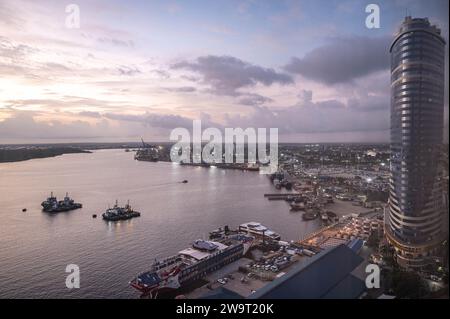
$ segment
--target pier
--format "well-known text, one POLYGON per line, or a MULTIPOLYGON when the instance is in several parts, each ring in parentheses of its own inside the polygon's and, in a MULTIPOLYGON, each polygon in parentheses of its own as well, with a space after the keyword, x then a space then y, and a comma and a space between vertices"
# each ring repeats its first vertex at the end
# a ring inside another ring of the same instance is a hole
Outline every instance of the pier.
POLYGON ((298 193, 268 193, 264 194, 264 197, 285 197, 292 196, 290 197, 295 196, 300 196, 300 194, 298 193))

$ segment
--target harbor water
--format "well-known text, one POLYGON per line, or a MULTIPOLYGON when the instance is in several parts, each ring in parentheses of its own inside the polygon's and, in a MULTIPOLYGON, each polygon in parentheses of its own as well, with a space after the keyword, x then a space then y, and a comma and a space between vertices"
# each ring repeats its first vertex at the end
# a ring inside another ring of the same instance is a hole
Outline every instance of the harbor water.
POLYGON ((258 221, 280 234, 283 240, 296 240, 319 228, 319 220, 304 222, 300 213, 290 212, 287 203, 283 201, 268 201, 263 194, 278 192, 271 184, 267 176, 254 172, 183 166, 165 162, 138 162, 133 159, 134 153, 121 150, 101 150, 88 154, 67 154, 58 157, 0 164, 0 298, 138 298, 139 294, 127 284, 137 273, 148 270, 155 258, 163 258, 187 247, 195 240, 201 238, 207 239, 209 231, 225 225, 233 228, 244 222, 258 221), (52 192, 62 200, 66 192, 76 201, 83 204, 83 208, 74 211, 51 214, 42 212, 40 204, 52 192), (141 213, 141 217, 119 222, 105 222, 100 216, 109 206, 113 206, 116 198, 122 206, 129 200, 132 207, 141 213), (80 270, 80 289, 68 289, 65 283, 67 275, 66 266, 70 264, 76 264, 80 270), (91 218, 96 213, 98 218, 91 218))

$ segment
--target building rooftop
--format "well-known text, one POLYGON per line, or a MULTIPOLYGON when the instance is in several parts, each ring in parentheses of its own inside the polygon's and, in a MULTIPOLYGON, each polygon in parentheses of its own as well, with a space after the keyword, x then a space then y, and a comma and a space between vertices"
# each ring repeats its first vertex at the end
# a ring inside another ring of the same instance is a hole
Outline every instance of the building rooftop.
POLYGON ((197 260, 201 260, 208 257, 210 254, 209 252, 203 251, 198 250, 193 248, 187 248, 179 252, 179 254, 188 256, 197 260))
POLYGON ((243 297, 237 293, 228 289, 223 287, 219 287, 219 288, 212 290, 204 295, 199 298, 201 299, 243 299, 243 297))
POLYGON ((352 249, 357 254, 362 247, 364 243, 363 239, 357 238, 348 243, 347 246, 352 249))
POLYGON ((299 264, 282 277, 276 279, 250 296, 249 299, 353 299, 359 297, 365 289, 365 285, 363 281, 350 274, 356 267, 362 263, 363 259, 347 246, 342 244, 338 246, 328 249, 314 256, 305 263, 299 264))

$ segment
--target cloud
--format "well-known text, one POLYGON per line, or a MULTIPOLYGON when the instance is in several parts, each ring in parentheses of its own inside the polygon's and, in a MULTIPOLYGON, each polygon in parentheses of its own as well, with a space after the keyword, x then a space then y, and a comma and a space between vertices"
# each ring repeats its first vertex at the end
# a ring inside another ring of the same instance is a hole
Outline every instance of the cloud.
POLYGON ((20 99, 8 100, 4 101, 4 105, 11 108, 19 109, 34 108, 38 107, 47 110, 69 110, 78 108, 95 107, 106 109, 116 106, 117 107, 126 107, 126 105, 111 102, 111 101, 83 97, 73 96, 63 96, 57 99, 20 99))
POLYGON ((246 94, 244 97, 239 100, 239 103, 244 105, 251 106, 262 105, 269 102, 273 102, 273 100, 269 98, 262 96, 258 94, 246 94))
POLYGON ((133 76, 142 73, 140 69, 135 66, 127 66, 121 65, 123 66, 118 67, 119 74, 121 75, 128 76, 133 76))
POLYGON ((92 125, 87 122, 81 121, 79 120, 68 123, 64 123, 59 121, 43 122, 35 121, 31 113, 25 112, 17 113, 12 117, 0 122, 0 135, 2 140, 9 139, 26 139, 30 140, 37 139, 66 139, 93 138, 107 136, 120 136, 125 132, 122 130, 114 130, 106 121, 100 122, 96 125, 92 125))
POLYGON ((30 46, 22 44, 18 44, 5 37, 0 36, 0 57, 4 58, 17 59, 21 59, 26 56, 30 54, 39 52, 39 50, 30 46))
POLYGON ((308 103, 312 101, 312 97, 313 93, 311 90, 302 90, 300 94, 298 94, 298 98, 299 98, 301 102, 306 103, 308 103))
POLYGON ((191 86, 182 86, 184 87, 179 87, 165 88, 166 91, 177 93, 191 93, 196 91, 196 88, 191 86))
POLYGON ((348 104, 349 108, 359 111, 369 112, 381 110, 387 112, 389 112, 390 103, 389 96, 372 96, 365 99, 358 99, 352 98, 348 100, 348 104))
POLYGON ((143 122, 148 125, 154 127, 162 128, 167 129, 171 129, 179 127, 189 128, 192 127, 192 119, 183 116, 175 115, 150 114, 143 116, 143 122))
POLYGON ((52 72, 59 72, 59 74, 70 71, 72 71, 70 68, 62 64, 52 62, 48 62, 43 65, 43 69, 45 69, 45 71, 52 72))
POLYGON ((83 31, 80 35, 84 38, 102 44, 110 45, 115 47, 130 48, 135 48, 135 42, 131 39, 132 35, 130 32, 119 29, 112 28, 106 25, 96 24, 85 24, 83 27, 83 31))
POLYGON ((134 46, 134 42, 131 40, 124 40, 116 38, 104 37, 100 37, 96 40, 99 41, 101 43, 108 44, 120 47, 126 47, 133 48, 134 46))
POLYGON ((150 73, 152 73, 156 75, 158 77, 162 79, 169 79, 170 77, 170 73, 168 71, 160 69, 155 69, 150 71, 150 73))
POLYGON ((275 71, 274 69, 254 65, 231 56, 216 56, 211 55, 199 57, 193 62, 183 61, 172 65, 171 69, 182 69, 191 71, 197 73, 202 77, 201 82, 212 87, 213 94, 236 96, 240 95, 239 89, 253 87, 258 84, 269 86, 275 83, 283 85, 293 83, 293 79, 289 75, 275 71))
MULTIPOLYGON (((45 113, 26 111, 13 111, 9 113, 10 117, 0 122, 0 143, 14 143, 18 141, 26 141, 27 143, 45 140, 56 140, 60 141, 79 140, 111 140, 124 139, 129 142, 142 136, 149 136, 153 139, 169 140, 169 130, 180 127, 192 130, 192 119, 187 117, 169 114, 153 114, 148 112, 134 115, 130 114, 108 113, 103 113, 87 111, 76 113, 62 113, 66 120, 36 120, 37 116, 41 117, 46 115, 45 113), (81 120, 79 116, 95 119, 95 121, 81 120), (74 120, 68 120, 68 116, 72 116, 74 120)), ((216 127, 221 128, 220 125, 211 121, 211 117, 207 114, 201 113, 200 118, 204 127, 216 127)))
POLYGON ((289 63, 283 68, 289 72, 299 74, 307 78, 327 84, 347 83, 377 71, 388 69, 389 65, 389 49, 390 37, 372 37, 352 36, 354 37, 339 38, 333 39, 330 43, 315 49, 306 54, 303 58, 293 57, 289 63))
POLYGON ((0 4, 0 24, 3 24, 7 26, 19 27, 19 28, 23 25, 25 21, 20 15, 21 14, 17 12, 17 7, 13 6, 11 2, 6 2, 1 1, 0 4))
MULTIPOLYGON (((146 126, 160 129, 169 130, 180 127, 183 128, 191 129, 193 124, 193 119, 183 116, 171 114, 158 114, 146 112, 144 114, 132 115, 127 114, 109 113, 102 114, 103 117, 109 119, 118 121, 127 122, 141 123, 146 126)), ((221 127, 221 125, 217 123, 212 122, 209 114, 201 113, 199 119, 201 119, 203 125, 215 127, 221 127)))
POLYGON ((99 118, 103 117, 102 116, 99 112, 89 111, 81 111, 83 112, 78 112, 77 114, 84 117, 99 118))
MULTIPOLYGON (((346 103, 338 100, 333 99, 313 102, 311 91, 303 91, 300 95, 299 101, 294 105, 286 107, 273 108, 269 108, 265 106, 253 106, 253 110, 250 114, 244 115, 226 115, 226 125, 234 127, 250 127, 257 128, 261 127, 270 128, 278 128, 280 134, 321 133, 362 132, 387 132, 389 128, 389 112, 375 108, 370 116, 366 113, 355 108, 354 105, 361 105, 371 103, 371 100, 362 100, 356 99, 346 103)), ((369 104, 365 106, 371 108, 369 104)))

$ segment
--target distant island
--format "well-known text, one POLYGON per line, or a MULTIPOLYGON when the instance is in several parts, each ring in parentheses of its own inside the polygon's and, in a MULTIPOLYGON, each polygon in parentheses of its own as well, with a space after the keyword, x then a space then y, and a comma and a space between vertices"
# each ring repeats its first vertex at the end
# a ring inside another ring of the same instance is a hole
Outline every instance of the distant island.
POLYGON ((20 147, 14 147, 0 148, 0 163, 11 162, 15 162, 28 160, 32 159, 53 157, 65 154, 78 153, 91 153, 91 151, 85 150, 81 148, 65 146, 27 146, 29 147, 24 146, 20 147))

